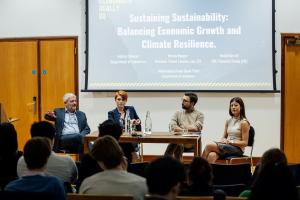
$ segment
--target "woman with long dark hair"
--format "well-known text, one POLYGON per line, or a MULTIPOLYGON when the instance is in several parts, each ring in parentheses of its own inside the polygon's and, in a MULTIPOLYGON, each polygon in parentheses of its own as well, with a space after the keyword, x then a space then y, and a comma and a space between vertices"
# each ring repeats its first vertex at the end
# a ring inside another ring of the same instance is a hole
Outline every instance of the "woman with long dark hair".
POLYGON ((275 199, 279 199, 298 200, 299 199, 296 187, 295 181, 289 168, 288 169, 287 160, 285 155, 280 149, 274 148, 265 152, 262 157, 261 164, 259 167, 257 176, 255 178, 250 191, 249 200, 256 200, 275 199))
POLYGON ((250 124, 246 118, 244 102, 240 97, 235 97, 230 100, 229 108, 229 112, 230 118, 226 120, 224 132, 223 136, 219 142, 216 142, 206 145, 202 155, 203 158, 208 160, 209 163, 213 163, 221 156, 240 156, 244 154, 244 150, 248 143, 250 124))
POLYGON ((0 190, 4 188, 6 184, 13 180, 17 178, 17 163, 22 154, 22 152, 18 151, 18 148, 17 133, 12 123, 1 123, 0 126, 0 190))

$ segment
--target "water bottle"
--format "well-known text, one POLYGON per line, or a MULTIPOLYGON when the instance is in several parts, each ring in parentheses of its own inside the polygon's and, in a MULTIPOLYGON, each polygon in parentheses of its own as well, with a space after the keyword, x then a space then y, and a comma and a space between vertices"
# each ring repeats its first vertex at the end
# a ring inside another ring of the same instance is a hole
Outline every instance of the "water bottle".
POLYGON ((128 110, 126 110, 125 123, 125 133, 131 134, 131 126, 130 111, 128 110))
POLYGON ((150 115, 150 111, 147 111, 145 123, 145 134, 151 134, 152 130, 152 121, 150 115))
POLYGON ((120 127, 122 128, 122 132, 126 131, 125 130, 125 125, 124 124, 125 120, 123 120, 120 116, 119 123, 120 127))

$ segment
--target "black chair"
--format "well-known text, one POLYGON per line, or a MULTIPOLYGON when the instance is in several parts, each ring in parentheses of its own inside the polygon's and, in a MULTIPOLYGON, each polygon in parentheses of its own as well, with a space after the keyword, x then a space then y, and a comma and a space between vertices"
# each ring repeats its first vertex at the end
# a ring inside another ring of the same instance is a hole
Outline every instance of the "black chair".
POLYGON ((298 163, 294 163, 292 164, 288 164, 289 169, 290 169, 295 181, 296 185, 299 186, 300 186, 300 164, 298 163))
POLYGON ((300 186, 295 187, 297 188, 298 196, 300 200, 300 186))
POLYGON ((250 183, 251 179, 251 167, 249 163, 244 163, 242 164, 212 164, 213 176, 213 185, 224 185, 243 184, 247 185, 250 183))
POLYGON ((1 191, 0 194, 0 199, 3 200, 56 200, 57 197, 54 195, 50 193, 46 193, 30 192, 15 192, 1 191))
POLYGON ((148 165, 150 163, 146 162, 141 162, 139 163, 132 163, 128 164, 128 172, 130 172, 140 176, 145 177, 145 169, 148 165))
POLYGON ((242 192, 248 188, 245 184, 232 184, 230 185, 213 185, 214 189, 219 189, 225 192, 227 196, 239 196, 241 193, 242 192))
POLYGON ((241 163, 250 163, 251 165, 251 169, 253 168, 254 164, 253 165, 253 160, 252 156, 254 144, 255 131, 253 127, 251 126, 250 126, 248 139, 248 143, 247 146, 251 148, 249 156, 245 155, 241 156, 228 156, 220 157, 219 160, 225 160, 225 163, 228 164, 233 164, 235 160, 242 160, 243 158, 243 162, 241 163))

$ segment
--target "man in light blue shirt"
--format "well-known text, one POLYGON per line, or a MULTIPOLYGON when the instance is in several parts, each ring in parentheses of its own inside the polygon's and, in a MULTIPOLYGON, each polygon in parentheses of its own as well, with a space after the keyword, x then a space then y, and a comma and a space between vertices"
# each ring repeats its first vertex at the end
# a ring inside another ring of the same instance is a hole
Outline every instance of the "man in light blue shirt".
POLYGON ((51 121, 55 121, 56 135, 56 140, 55 138, 56 143, 54 146, 54 150, 60 150, 64 151, 68 153, 79 153, 79 154, 83 153, 83 137, 90 133, 90 129, 87 123, 87 119, 85 113, 81 111, 77 110, 77 99, 75 95, 71 93, 66 93, 63 98, 65 106, 65 108, 57 108, 52 111, 47 111, 44 118, 51 121))

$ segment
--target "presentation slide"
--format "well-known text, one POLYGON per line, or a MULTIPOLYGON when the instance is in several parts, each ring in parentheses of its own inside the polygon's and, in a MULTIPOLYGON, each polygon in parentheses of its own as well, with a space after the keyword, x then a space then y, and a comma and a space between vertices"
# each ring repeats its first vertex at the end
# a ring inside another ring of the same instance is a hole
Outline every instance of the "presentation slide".
POLYGON ((196 90, 223 91, 252 91, 273 90, 273 52, 272 45, 273 39, 272 28, 272 0, 127 0, 94 0, 88 2, 88 15, 87 19, 88 27, 88 47, 87 51, 88 67, 88 77, 86 89, 91 90, 109 91, 113 90, 166 91, 196 90))

